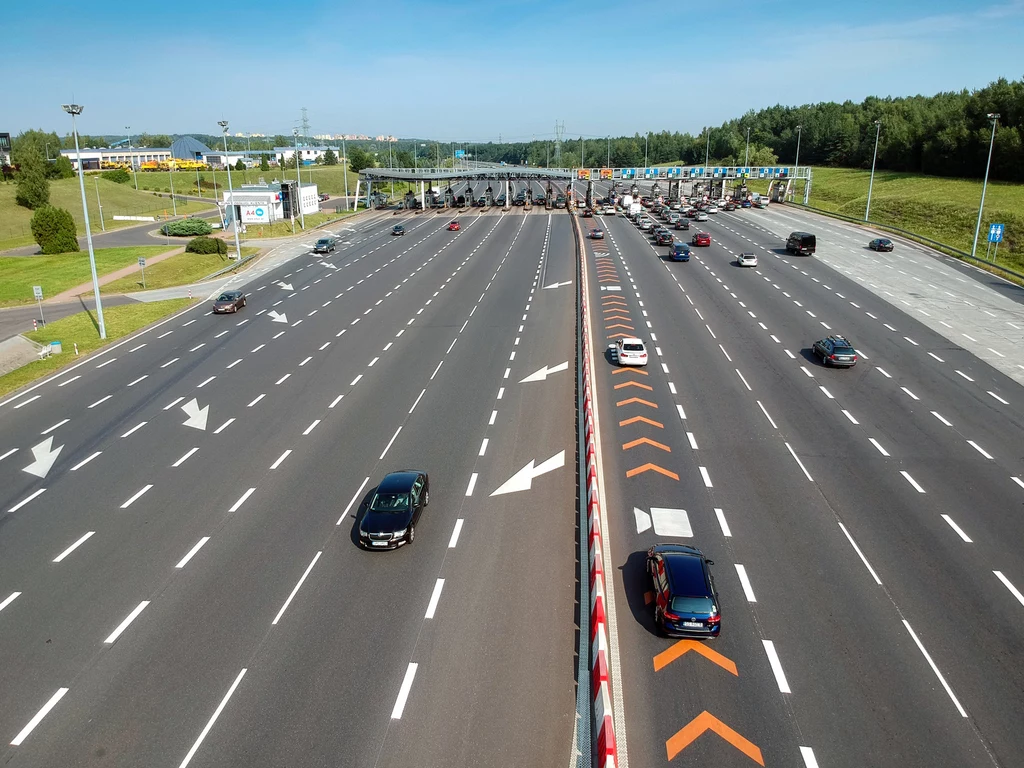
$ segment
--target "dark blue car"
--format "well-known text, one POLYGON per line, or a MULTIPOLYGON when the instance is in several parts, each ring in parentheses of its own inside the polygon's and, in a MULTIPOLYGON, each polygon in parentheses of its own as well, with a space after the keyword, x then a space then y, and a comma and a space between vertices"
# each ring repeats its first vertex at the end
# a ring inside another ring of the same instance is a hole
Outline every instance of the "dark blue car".
POLYGON ((655 601, 655 624, 659 633, 676 637, 713 638, 719 635, 721 627, 721 615, 716 588, 710 568, 714 563, 695 547, 675 544, 658 544, 647 552, 647 570, 652 580, 655 601))
POLYGON ((690 259, 690 248, 686 243, 679 241, 674 241, 669 247, 669 260, 674 261, 688 262, 690 259))

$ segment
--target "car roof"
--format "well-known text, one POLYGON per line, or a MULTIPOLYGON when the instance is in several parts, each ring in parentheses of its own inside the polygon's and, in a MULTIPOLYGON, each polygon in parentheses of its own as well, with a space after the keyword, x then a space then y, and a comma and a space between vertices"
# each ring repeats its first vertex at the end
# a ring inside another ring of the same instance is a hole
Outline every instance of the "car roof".
POLYGON ((661 553, 665 563, 665 567, 672 592, 689 596, 708 596, 709 590, 703 563, 703 556, 698 550, 693 552, 681 551, 670 551, 661 553))
POLYGON ((241 295, 242 292, 239 290, 225 290, 227 291, 222 291, 221 296, 236 296, 241 295))
POLYGON ((619 344, 636 343, 643 344, 643 342, 640 338, 634 337, 623 337, 619 339, 619 344))
POLYGON ((401 493, 409 491, 418 476, 418 472, 410 470, 402 470, 389 473, 382 479, 378 486, 377 491, 385 493, 401 493))

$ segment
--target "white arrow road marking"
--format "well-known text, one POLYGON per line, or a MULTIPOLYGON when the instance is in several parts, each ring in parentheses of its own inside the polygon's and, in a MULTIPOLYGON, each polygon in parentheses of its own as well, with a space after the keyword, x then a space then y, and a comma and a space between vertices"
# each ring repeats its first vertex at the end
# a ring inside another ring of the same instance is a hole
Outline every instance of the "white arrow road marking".
POLYGON ((494 496, 531 489, 534 478, 564 466, 565 458, 564 450, 536 466, 533 459, 490 495, 494 496))
POLYGON ((52 448, 53 438, 52 436, 31 448, 35 460, 29 465, 22 470, 40 478, 45 478, 64 446, 59 446, 55 449, 52 448))
POLYGON ((190 417, 182 424, 186 426, 202 430, 206 429, 210 406, 209 403, 201 409, 196 398, 194 398, 180 408, 190 417))
POLYGON ((333 264, 333 263, 321 261, 321 265, 336 270, 339 268, 333 264))
POLYGON ((572 281, 559 282, 556 282, 552 284, 543 287, 542 289, 552 289, 560 287, 572 285, 572 281))
POLYGON ((551 367, 546 366, 522 379, 519 383, 523 383, 539 381, 544 381, 549 374, 568 370, 568 361, 551 367))
POLYGON ((638 508, 634 507, 633 510, 638 534, 642 533, 650 529, 652 526, 651 516, 646 512, 638 508))
POLYGON ((285 313, 279 313, 274 310, 269 311, 266 315, 271 318, 273 322, 287 323, 288 321, 285 313))
POLYGON ((651 516, 655 533, 660 536, 689 538, 694 536, 686 511, 681 509, 651 507, 651 516))
POLYGON ((282 288, 282 289, 290 291, 294 290, 292 285, 288 283, 282 282, 284 281, 280 281, 276 284, 282 288))

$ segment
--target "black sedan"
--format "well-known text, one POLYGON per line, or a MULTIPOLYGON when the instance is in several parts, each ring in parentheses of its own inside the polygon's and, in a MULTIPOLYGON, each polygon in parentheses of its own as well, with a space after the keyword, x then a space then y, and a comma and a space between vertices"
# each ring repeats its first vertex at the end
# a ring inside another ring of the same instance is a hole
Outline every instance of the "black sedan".
POLYGON ((413 542, 415 535, 415 529, 422 511, 429 503, 429 477, 424 471, 402 470, 387 474, 379 484, 359 525, 359 541, 362 546, 371 549, 394 549, 413 542))
POLYGON ((392 228, 391 235, 405 235, 405 229, 403 225, 396 225, 392 228))
POLYGON ((656 627, 659 633, 675 637, 711 638, 719 636, 721 625, 721 615, 715 582, 710 570, 713 561, 706 558, 700 550, 693 546, 674 544, 658 544, 647 552, 647 570, 653 585, 656 627))
POLYGON ((213 301, 212 313, 234 313, 246 305, 246 295, 240 290, 224 291, 213 301))
POLYGON ((686 219, 681 218, 675 222, 674 227, 675 230, 690 230, 690 222, 686 219))
POLYGON ((868 247, 873 250, 883 252, 892 252, 894 249, 894 244, 891 240, 884 238, 878 238, 870 241, 868 247))
POLYGON ((821 357, 822 361, 826 366, 845 367, 853 367, 857 361, 857 354, 851 343, 844 337, 838 334, 834 334, 816 341, 812 345, 813 352, 821 357))
POLYGON ((673 241, 674 238, 670 232, 666 230, 658 232, 656 239, 656 243, 659 245, 670 245, 673 241))

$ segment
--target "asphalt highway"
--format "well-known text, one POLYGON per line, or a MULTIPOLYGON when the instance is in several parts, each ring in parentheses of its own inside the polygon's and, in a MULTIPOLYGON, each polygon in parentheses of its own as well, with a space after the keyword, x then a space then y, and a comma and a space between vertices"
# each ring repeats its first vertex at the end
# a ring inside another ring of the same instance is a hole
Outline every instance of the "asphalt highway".
POLYGON ((1014 724, 1022 719, 1020 656, 1024 626, 1024 564, 1015 543, 1020 540, 1022 415, 1020 385, 816 258, 787 257, 777 236, 768 237, 755 212, 746 211, 700 224, 714 236, 711 248, 695 248, 690 263, 673 263, 627 220, 604 217, 606 241, 590 241, 592 301, 606 319, 593 329, 596 338, 634 332, 647 340, 652 356, 644 377, 603 362, 598 378, 613 561, 617 567, 618 630, 630 761, 645 765, 672 759, 688 765, 742 765, 756 754, 768 765, 1016 765, 1024 763, 1024 745, 1014 724), (723 617, 722 638, 706 645, 723 656, 706 658, 654 636, 642 552, 656 541, 681 539, 700 546, 715 560, 723 617), (831 331, 845 333, 866 356, 853 370, 825 369, 809 352, 810 343, 831 331), (734 259, 741 250, 758 252, 759 268, 739 268, 734 259), (712 716, 732 729, 701 737, 712 716))
POLYGON ((0 689, 0 720, 6 765, 338 765, 338 754, 351 765, 481 765, 511 753, 529 765, 568 761, 575 716, 575 450, 573 399, 574 248, 568 216, 491 210, 462 214, 460 233, 446 230, 452 213, 386 216, 343 251, 318 259, 304 252, 248 285, 249 305, 235 315, 210 316, 204 306, 181 314, 0 405, 0 689), (354 544, 358 517, 383 473, 409 467, 430 472, 432 496, 412 544, 390 553, 363 552, 354 544), (406 237, 387 236, 393 223, 406 223, 406 237))

